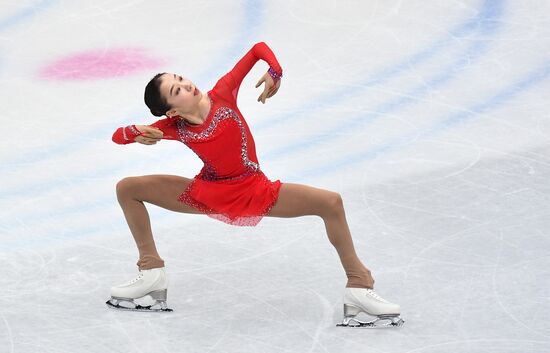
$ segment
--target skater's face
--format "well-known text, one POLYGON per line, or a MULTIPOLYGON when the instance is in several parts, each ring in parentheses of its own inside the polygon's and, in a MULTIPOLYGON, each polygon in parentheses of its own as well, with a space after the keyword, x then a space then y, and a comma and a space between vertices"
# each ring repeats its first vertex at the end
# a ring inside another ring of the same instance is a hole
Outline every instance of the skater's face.
POLYGON ((172 108, 166 115, 169 116, 173 116, 195 112, 197 110, 198 104, 203 95, 201 91, 188 79, 179 75, 171 73, 167 73, 160 76, 161 82, 159 87, 161 95, 172 108))

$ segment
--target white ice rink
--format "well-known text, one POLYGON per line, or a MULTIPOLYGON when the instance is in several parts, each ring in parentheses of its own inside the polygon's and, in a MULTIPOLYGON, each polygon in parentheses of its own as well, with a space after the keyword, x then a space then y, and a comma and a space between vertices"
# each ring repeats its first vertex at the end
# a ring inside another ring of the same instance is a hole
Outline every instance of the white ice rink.
POLYGON ((0 186, 0 353, 211 352, 317 352, 430 353, 449 352, 550 353, 550 1, 420 1, 148 1, 130 0, 110 1, 0 0, 1 181, 0 186), (256 227, 234 227, 201 215, 178 214, 148 205, 157 245, 169 275, 168 303, 174 313, 119 312, 106 308, 110 287, 132 279, 137 273, 137 250, 116 199, 115 184, 126 175, 175 174, 192 178, 203 164, 184 144, 164 140, 154 146, 114 144, 110 139, 115 128, 133 123, 148 124, 156 120, 143 103, 143 89, 154 73, 166 71, 184 74, 205 91, 259 40, 269 44, 285 71, 281 88, 264 106, 256 101, 260 91, 253 86, 269 66, 260 61, 241 85, 239 105, 254 135, 261 168, 270 179, 306 184, 339 192, 343 197, 347 217, 359 256, 373 272, 378 294, 401 305, 405 326, 397 329, 368 330, 335 327, 341 319, 345 275, 320 218, 265 219, 256 227))

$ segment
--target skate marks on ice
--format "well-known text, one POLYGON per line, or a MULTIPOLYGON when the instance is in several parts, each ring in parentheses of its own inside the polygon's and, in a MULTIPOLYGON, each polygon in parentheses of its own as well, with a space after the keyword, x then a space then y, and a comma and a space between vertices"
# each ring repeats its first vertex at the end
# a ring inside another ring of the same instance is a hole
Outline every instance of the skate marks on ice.
MULTIPOLYGON (((550 283, 550 237, 548 231, 550 227, 550 146, 531 151, 504 152, 482 148, 475 164, 465 163, 469 168, 442 168, 426 174, 408 175, 402 179, 396 171, 396 178, 369 184, 365 181, 362 201, 365 206, 362 223, 372 231, 365 241, 365 246, 376 256, 372 258, 373 268, 387 269, 383 277, 386 282, 396 282, 395 293, 400 292, 400 303, 415 323, 413 330, 419 333, 450 336, 457 340, 470 336, 472 341, 493 338, 504 342, 508 336, 511 341, 524 339, 538 343, 550 339, 550 327, 546 319, 550 313, 547 290, 550 283), (439 322, 438 327, 419 329, 431 322, 439 322)), ((359 249, 363 241, 359 237, 359 249)), ((543 352, 533 348, 532 352, 543 352)))

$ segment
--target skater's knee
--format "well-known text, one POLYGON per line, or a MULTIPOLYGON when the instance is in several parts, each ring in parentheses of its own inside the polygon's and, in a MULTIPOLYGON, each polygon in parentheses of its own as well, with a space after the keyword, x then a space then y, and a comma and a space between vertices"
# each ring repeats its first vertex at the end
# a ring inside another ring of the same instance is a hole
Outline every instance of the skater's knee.
POLYGON ((327 210, 330 215, 340 214, 343 210, 343 200, 340 194, 335 192, 330 192, 330 193, 327 197, 327 210))
POLYGON ((322 198, 323 202, 318 206, 320 206, 317 214, 324 219, 332 217, 339 215, 343 212, 343 201, 341 196, 338 192, 326 191, 322 198))
POLYGON ((122 179, 116 184, 116 191, 118 198, 130 195, 132 191, 135 187, 138 182, 139 184, 139 177, 126 177, 122 179))

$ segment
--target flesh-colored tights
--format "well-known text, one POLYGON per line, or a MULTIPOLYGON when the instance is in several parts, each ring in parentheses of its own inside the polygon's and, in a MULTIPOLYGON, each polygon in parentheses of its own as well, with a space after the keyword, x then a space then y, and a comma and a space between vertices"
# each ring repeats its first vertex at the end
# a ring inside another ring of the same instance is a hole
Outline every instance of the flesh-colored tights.
MULTIPOLYGON (((373 288, 374 280, 369 270, 365 267, 356 254, 346 218, 342 198, 338 193, 305 185, 289 183, 282 183, 277 201, 267 216, 287 218, 311 215, 319 216, 323 219, 329 240, 337 252, 348 279, 346 287, 367 288, 373 288)), ((200 214, 198 210, 178 201, 178 197, 192 180, 184 177, 168 175, 149 175, 145 176, 124 178, 117 185, 117 197, 129 227, 139 251, 139 259, 136 265, 142 270, 164 267, 164 261, 160 256, 156 248, 151 228, 150 220, 144 202, 150 203, 177 212, 200 214)))

